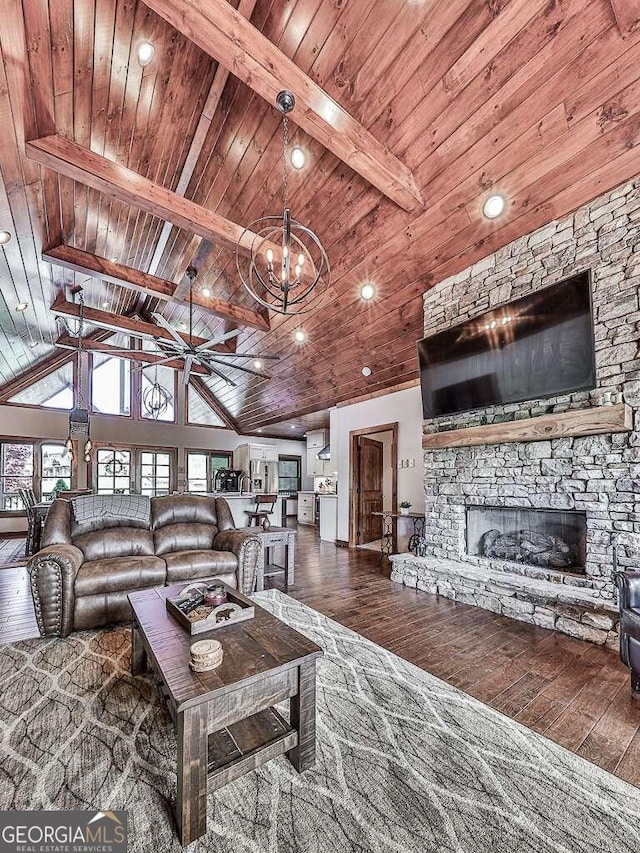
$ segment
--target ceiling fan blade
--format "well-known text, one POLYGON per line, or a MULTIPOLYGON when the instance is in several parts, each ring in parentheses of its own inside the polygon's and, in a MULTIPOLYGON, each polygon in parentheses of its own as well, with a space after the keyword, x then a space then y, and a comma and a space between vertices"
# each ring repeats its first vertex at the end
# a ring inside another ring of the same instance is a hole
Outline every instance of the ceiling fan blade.
POLYGON ((191 371, 192 366, 195 358, 191 355, 185 355, 184 362, 183 383, 186 387, 189 383, 191 371))
POLYGON ((281 356, 277 355, 265 355, 254 353, 231 353, 215 352, 215 358, 244 358, 260 360, 280 360, 281 356))
POLYGON ((170 361, 175 360, 176 356, 170 356, 160 360, 152 362, 142 364, 134 368, 133 367, 133 372, 141 371, 143 370, 160 366, 170 361))
POLYGON ((247 373, 258 376, 265 379, 271 379, 270 375, 256 369, 238 365, 230 365, 216 357, 207 356, 205 363, 210 368, 210 362, 219 363, 230 369, 235 369, 247 373))
POLYGON ((177 343, 183 348, 186 346, 185 341, 168 321, 160 314, 153 311, 152 316, 160 326, 170 333, 177 343))
POLYGON ((237 383, 218 370, 209 363, 209 358, 200 360, 198 362, 216 376, 221 379, 227 384, 232 387, 237 387, 237 383))
POLYGON ((233 330, 222 335, 216 336, 210 340, 196 347, 195 348, 197 352, 203 352, 230 339, 239 335, 241 330, 233 330))

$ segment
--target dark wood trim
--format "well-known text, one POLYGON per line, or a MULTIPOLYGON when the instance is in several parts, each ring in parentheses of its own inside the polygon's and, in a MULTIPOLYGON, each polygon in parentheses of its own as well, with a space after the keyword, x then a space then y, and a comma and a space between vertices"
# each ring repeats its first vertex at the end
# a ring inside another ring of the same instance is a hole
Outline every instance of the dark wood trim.
POLYGON ((315 82, 225 0, 213 0, 197 6, 184 0, 149 0, 147 5, 211 56, 245 84, 273 106, 278 92, 285 88, 292 91, 297 101, 291 118, 296 124, 403 209, 413 212, 424 207, 424 200, 412 172, 315 82))
MULTIPOLYGON (((128 352, 119 347, 104 343, 89 341, 83 338, 82 345, 84 350, 97 352, 117 358, 152 364, 162 361, 162 366, 177 371, 183 370, 184 364, 183 359, 173 359, 167 362, 162 355, 156 355, 140 349, 133 349, 128 352)), ((62 336, 56 340, 56 347, 72 350, 77 348, 77 339, 69 336, 62 336)), ((200 365, 193 364, 191 368, 194 373, 207 376, 211 375, 210 371, 200 365)))
MULTIPOLYGON (((188 300, 177 295, 179 285, 165 280, 117 262, 62 244, 43 251, 42 258, 51 264, 102 280, 110 282, 150 297, 181 305, 189 305, 188 300)), ((194 305, 204 312, 215 315, 232 323, 265 331, 269 329, 269 324, 263 315, 252 310, 211 296, 205 298, 200 291, 194 289, 192 296, 194 305)))
POLYGON ((631 407, 625 404, 573 410, 503 423, 486 425, 423 435, 422 448, 429 450, 453 447, 482 445, 509 442, 531 442, 571 436, 583 436, 595 434, 630 432, 633 428, 633 415, 631 407))
MULTIPOLYGON (((360 436, 392 431, 392 511, 397 512, 397 471, 398 449, 398 422, 394 422, 350 431, 349 436, 349 535, 348 547, 357 547, 357 523, 358 513, 357 472, 354 464, 357 454, 357 444, 360 436)), ((397 546, 395 528, 394 526, 394 538, 393 547, 395 552, 397 546)))

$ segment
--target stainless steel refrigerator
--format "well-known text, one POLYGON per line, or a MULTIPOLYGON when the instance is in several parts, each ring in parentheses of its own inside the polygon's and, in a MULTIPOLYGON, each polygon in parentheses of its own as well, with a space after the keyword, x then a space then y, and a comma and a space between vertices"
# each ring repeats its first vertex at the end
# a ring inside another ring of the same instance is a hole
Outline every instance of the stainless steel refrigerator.
POLYGON ((250 467, 251 488, 254 493, 278 494, 278 461, 250 460, 250 467))

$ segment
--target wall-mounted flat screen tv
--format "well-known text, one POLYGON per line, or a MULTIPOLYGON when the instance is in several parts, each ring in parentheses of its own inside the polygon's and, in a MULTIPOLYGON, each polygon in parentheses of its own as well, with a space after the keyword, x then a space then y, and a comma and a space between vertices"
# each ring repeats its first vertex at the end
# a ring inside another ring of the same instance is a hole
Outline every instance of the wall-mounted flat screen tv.
POLYGON ((420 341, 418 349, 424 418, 428 419, 491 406, 549 397, 594 388, 596 379, 590 273, 585 272, 420 341))

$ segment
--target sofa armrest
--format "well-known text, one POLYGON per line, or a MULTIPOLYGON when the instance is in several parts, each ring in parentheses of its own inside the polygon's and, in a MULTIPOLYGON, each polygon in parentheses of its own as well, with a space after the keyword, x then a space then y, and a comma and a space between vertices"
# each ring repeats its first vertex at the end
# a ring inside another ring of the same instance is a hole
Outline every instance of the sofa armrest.
POLYGON ((619 592, 619 605, 621 610, 632 608, 640 609, 640 572, 618 571, 614 575, 614 580, 619 592))
POLYGON ((234 553, 238 560, 238 570, 237 577, 239 590, 243 593, 250 594, 254 589, 257 567, 262 549, 262 542, 258 537, 235 530, 227 530, 217 534, 213 542, 213 550, 227 551, 234 553))
POLYGON ((64 637, 69 635, 73 628, 75 594, 74 589, 76 575, 84 560, 82 551, 69 543, 45 547, 33 556, 27 563, 36 617, 41 636, 53 636, 64 637))

